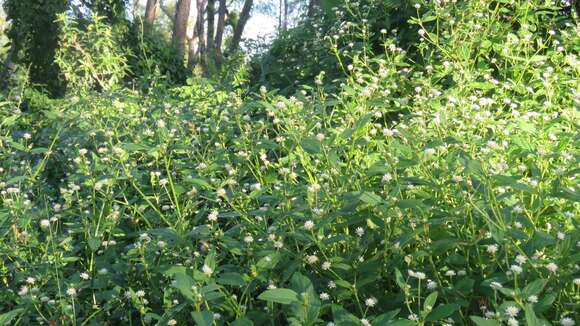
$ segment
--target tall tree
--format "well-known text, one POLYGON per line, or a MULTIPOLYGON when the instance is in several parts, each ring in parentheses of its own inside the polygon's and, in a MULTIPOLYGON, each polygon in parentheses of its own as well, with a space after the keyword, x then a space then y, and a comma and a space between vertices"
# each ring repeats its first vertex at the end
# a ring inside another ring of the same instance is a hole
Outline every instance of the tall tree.
POLYGON ((191 0, 178 0, 176 6, 172 38, 173 42, 177 49, 179 54, 182 55, 184 54, 187 36, 187 28, 190 11, 191 0))
POLYGON ((208 0, 207 3, 207 48, 209 55, 213 57, 214 53, 214 49, 215 43, 214 45, 215 11, 215 0, 208 0))
POLYGON ((218 21, 216 30, 215 43, 215 60, 217 65, 221 64, 222 58, 222 50, 221 50, 225 25, 225 21, 227 10, 226 5, 226 0, 219 0, 218 21))
POLYGON ((286 31, 288 27, 288 0, 283 0, 283 30, 286 31))
POLYGON ((188 61, 187 65, 190 69, 194 67, 197 61, 198 51, 197 53, 198 47, 198 42, 199 40, 196 34, 195 30, 194 29, 194 34, 192 37, 188 38, 188 61))
POLYGON ((196 42, 191 45, 197 45, 197 54, 189 59, 188 65, 191 69, 197 62, 196 57, 198 58, 203 67, 205 64, 206 49, 205 32, 205 22, 204 15, 208 0, 196 0, 197 10, 197 15, 194 33, 196 38, 191 42, 196 42))
POLYGON ((245 26, 250 17, 251 10, 253 6, 253 0, 245 0, 244 5, 241 12, 237 23, 235 26, 231 44, 230 47, 230 51, 234 51, 238 49, 245 26))
POLYGON ((153 26, 157 11, 159 7, 159 0, 147 0, 144 20, 147 28, 151 28, 153 26))
POLYGON ((278 29, 280 30, 282 29, 282 25, 283 9, 283 0, 279 0, 278 11, 278 29))
POLYGON ((59 67, 54 61, 59 35, 60 28, 56 20, 58 14, 66 11, 69 5, 69 0, 4 0, 4 7, 7 17, 11 22, 8 36, 11 42, 11 56, 7 62, 21 63, 29 69, 29 78, 32 83, 45 85, 52 95, 60 95, 65 90, 59 76, 59 67))

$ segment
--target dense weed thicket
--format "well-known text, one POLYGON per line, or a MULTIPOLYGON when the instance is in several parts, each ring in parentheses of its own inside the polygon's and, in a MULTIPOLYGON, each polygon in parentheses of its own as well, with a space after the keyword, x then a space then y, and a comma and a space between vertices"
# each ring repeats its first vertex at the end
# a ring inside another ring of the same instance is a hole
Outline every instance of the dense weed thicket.
MULTIPOLYGON (((128 89, 51 101, 34 95, 24 107, 7 100, 1 107, 0 148, 0 324, 143 325, 481 325, 574 325, 580 319, 580 233, 578 181, 578 109, 580 105, 580 26, 569 16, 561 13, 560 5, 536 1, 438 1, 414 5, 411 23, 418 32, 413 56, 401 48, 393 31, 370 28, 367 18, 342 21, 339 28, 321 39, 344 75, 335 83, 322 72, 289 98, 263 86, 256 94, 197 78, 189 86, 153 91, 146 95, 128 89), (380 52, 367 41, 380 40, 380 52)), ((354 11, 360 3, 350 1, 337 11, 354 11)))

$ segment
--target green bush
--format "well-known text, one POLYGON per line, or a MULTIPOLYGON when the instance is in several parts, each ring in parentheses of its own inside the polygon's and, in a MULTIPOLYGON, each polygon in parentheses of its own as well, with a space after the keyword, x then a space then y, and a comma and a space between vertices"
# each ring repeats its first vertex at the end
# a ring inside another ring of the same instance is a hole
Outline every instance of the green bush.
POLYGON ((147 90, 151 90, 155 88, 161 80, 164 84, 174 85, 184 84, 191 71, 187 69, 181 56, 170 39, 160 33, 145 33, 141 22, 135 22, 130 26, 130 31, 126 36, 125 40, 133 55, 129 56, 128 61, 130 68, 130 78, 141 88, 147 90))
POLYGON ((35 87, 44 89, 54 96, 58 96, 64 94, 64 86, 60 77, 59 67, 55 64, 54 59, 58 44, 59 26, 56 21, 57 15, 66 11, 67 5, 67 0, 31 0, 27 1, 15 0, 5 0, 2 4, 10 24, 7 36, 15 46, 15 55, 12 59, 15 63, 23 65, 22 70, 27 71, 26 76, 35 87))
POLYGON ((370 58, 383 51, 382 45, 386 35, 383 30, 389 32, 405 50, 410 50, 418 39, 407 20, 417 13, 411 2, 402 0, 379 1, 375 0, 365 0, 361 1, 343 1, 338 7, 328 8, 314 16, 306 19, 295 28, 281 34, 264 54, 256 56, 253 61, 255 82, 274 88, 278 88, 286 94, 290 94, 303 84, 314 85, 315 79, 322 70, 330 80, 344 77, 344 65, 351 63, 347 58, 353 55, 364 55, 370 58), (334 54, 337 50, 347 62, 343 62, 334 54))
MULTIPOLYGON (((362 53, 339 51, 343 41, 329 35, 330 48, 343 74, 338 84, 318 73, 314 85, 306 85, 290 97, 264 87, 255 95, 201 78, 191 79, 191 85, 142 94, 126 89, 54 101, 31 93, 33 110, 20 111, 6 103, 0 106, 0 242, 0 316, 2 322, 27 325, 33 323, 199 325, 573 325, 580 319, 580 218, 578 171, 579 66, 580 28, 561 8, 541 1, 436 1, 416 7, 417 15, 408 22, 417 31, 416 51, 405 51, 392 34, 381 35, 382 52, 370 49, 372 43, 361 43, 362 53)), ((353 21, 361 31, 369 22, 353 21)))
POLYGON ((117 36, 110 25, 103 23, 103 17, 95 16, 81 29, 77 21, 66 15, 62 14, 59 18, 61 29, 59 45, 55 59, 67 84, 68 90, 73 93, 84 92, 92 90, 105 91, 119 87, 128 72, 127 57, 127 49, 121 45, 117 36))

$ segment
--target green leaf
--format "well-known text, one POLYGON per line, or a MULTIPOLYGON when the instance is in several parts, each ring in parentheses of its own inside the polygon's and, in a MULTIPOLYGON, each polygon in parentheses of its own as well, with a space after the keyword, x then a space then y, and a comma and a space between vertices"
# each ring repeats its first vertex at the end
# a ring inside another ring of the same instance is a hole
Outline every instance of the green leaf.
POLYGON ((516 177, 500 175, 495 175, 497 176, 493 176, 493 178, 499 186, 509 186, 516 190, 524 191, 525 192, 529 193, 533 193, 534 189, 527 185, 518 182, 516 177))
POLYGON ((183 272, 177 272, 179 273, 175 273, 175 278, 174 287, 179 290, 180 293, 186 298, 191 301, 195 301, 193 296, 192 289, 194 282, 191 276, 188 275, 183 272))
POLYGON ((405 280, 402 274, 399 269, 395 268, 395 279, 398 286, 404 291, 406 291, 407 287, 406 281, 405 280))
POLYGON ((421 200, 415 199, 403 199, 398 202, 396 205, 402 209, 423 208, 425 207, 425 205, 421 200))
POLYGON ((387 168, 385 161, 381 160, 381 161, 375 163, 371 166, 370 166, 366 172, 367 176, 371 177, 379 175, 383 175, 393 170, 388 167, 387 168))
MULTIPOLYGON (((14 115, 7 117, 3 117, 2 121, 1 121, 0 125, 3 125, 9 127, 15 124, 16 120, 20 117, 20 115, 14 114, 14 115)), ((2 325, 1 323, 0 325, 2 325)))
POLYGON ((377 326, 387 325, 388 323, 392 322, 395 317, 399 314, 400 310, 401 309, 396 309, 391 311, 390 311, 380 315, 373 320, 372 325, 377 326))
POLYGON ((525 287, 522 291, 522 296, 526 298, 532 295, 537 295, 541 292, 548 282, 548 280, 543 279, 539 279, 532 282, 525 286, 525 287))
POLYGON ((363 191, 359 198, 361 201, 372 206, 376 206, 381 203, 382 200, 381 197, 372 192, 365 191, 364 193, 363 191))
POLYGON ((23 308, 18 308, 5 313, 0 315, 0 325, 4 325, 8 324, 11 320, 23 313, 26 310, 23 308))
POLYGON ((31 150, 32 155, 33 154, 42 154, 48 152, 49 149, 44 147, 38 147, 31 150))
POLYGON ((260 269, 274 269, 280 260, 280 255, 277 253, 272 253, 260 259, 256 264, 256 266, 260 269))
POLYGON ((314 286, 309 278, 298 272, 295 272, 290 281, 291 288, 299 294, 299 302, 292 303, 291 309, 292 315, 298 319, 301 325, 311 325, 315 323, 319 315, 321 307, 321 303, 317 293, 314 289, 314 286))
POLYGON ((186 180, 198 186, 206 189, 210 189, 212 188, 210 184, 206 181, 202 179, 198 178, 193 178, 186 180))
POLYGON ((537 303, 535 307, 537 312, 539 313, 543 313, 543 312, 548 310, 548 309, 552 308, 552 305, 556 299, 558 295, 557 293, 553 292, 552 293, 548 293, 543 295, 541 300, 537 303))
POLYGON ((298 301, 297 293, 290 289, 282 288, 273 289, 267 290, 261 293, 258 297, 258 299, 266 301, 270 301, 282 304, 289 304, 298 301))
POLYGON ((355 123, 353 126, 353 128, 355 131, 359 131, 360 130, 370 122, 372 118, 372 114, 367 113, 359 118, 355 123))
POLYGON ((338 279, 338 280, 335 281, 336 285, 343 287, 343 288, 352 289, 352 284, 347 281, 338 279))
POLYGON ((26 151, 26 147, 23 145, 17 142, 11 141, 7 141, 9 142, 11 147, 20 151, 26 151))
POLYGON ((551 194, 553 195, 553 196, 561 198, 570 200, 576 202, 580 202, 580 194, 577 193, 565 188, 561 188, 551 194))
POLYGON ((122 148, 130 152, 137 151, 146 151, 151 149, 151 147, 143 144, 127 143, 126 143, 122 145, 122 148))
POLYGON ((208 266, 213 270, 217 269, 216 268, 216 254, 215 250, 213 250, 205 257, 204 264, 208 266))
POLYGON ((430 312, 433 308, 435 304, 437 299, 438 293, 437 291, 433 292, 434 293, 429 294, 425 300, 423 307, 424 313, 426 313, 430 312))
POLYGON ((478 176, 482 176, 485 175, 482 165, 480 161, 474 160, 467 154, 463 153, 459 158, 460 161, 465 168, 465 172, 478 176))
POLYGON ((388 324, 386 325, 391 326, 416 326, 417 324, 417 323, 410 320, 405 319, 402 319, 395 321, 388 324))
POLYGON ((498 321, 491 319, 485 319, 481 317, 475 316, 470 316, 470 319, 478 326, 501 326, 501 325, 498 321))
POLYGON ((541 326, 542 324, 538 318, 537 317, 535 313, 532 305, 528 303, 529 304, 526 304, 524 308, 526 323, 526 325, 531 326, 541 326))
POLYGON ((222 273, 216 281, 220 284, 234 286, 244 286, 246 283, 241 274, 234 272, 228 272, 226 273, 222 273))
POLYGON ((429 16, 425 16, 421 17, 421 20, 423 23, 432 22, 430 21, 434 21, 438 18, 436 16, 430 15, 429 16))
POLYGON ((469 278, 463 278, 454 285, 455 290, 460 292, 466 295, 470 293, 473 289, 475 282, 473 279, 469 278))
POLYGON ((303 140, 300 144, 301 146, 307 153, 312 154, 317 154, 321 152, 322 151, 321 144, 317 139, 312 138, 308 138, 303 140))
POLYGON ((101 245, 101 241, 99 238, 91 237, 90 237, 87 242, 89 247, 92 250, 90 251, 96 252, 101 245))
POLYGON ((203 311, 199 312, 192 312, 191 315, 195 322, 197 326, 211 326, 213 321, 213 315, 211 312, 207 311, 203 311))
POLYGON ((342 326, 359 326, 360 322, 358 318, 352 314, 350 313, 342 307, 338 305, 333 304, 331 307, 333 317, 336 324, 342 326))
POLYGON ((453 304, 445 304, 437 306, 436 308, 432 310, 429 314, 426 319, 426 321, 431 321, 429 322, 440 320, 446 318, 450 316, 455 312, 460 309, 459 305, 455 303, 451 303, 453 304))
POLYGON ((246 318, 240 318, 242 319, 237 319, 231 323, 231 326, 253 326, 254 324, 252 321, 246 318))

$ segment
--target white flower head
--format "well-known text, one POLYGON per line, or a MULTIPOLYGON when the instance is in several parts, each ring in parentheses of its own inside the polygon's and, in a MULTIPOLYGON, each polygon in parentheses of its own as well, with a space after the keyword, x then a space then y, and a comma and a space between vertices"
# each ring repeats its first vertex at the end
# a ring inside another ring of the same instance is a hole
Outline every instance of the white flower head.
POLYGON ((558 265, 552 262, 550 263, 549 263, 545 266, 547 270, 553 273, 555 273, 558 269, 558 265))
POLYGON ((40 227, 43 229, 48 229, 50 226, 50 221, 48 219, 44 219, 40 221, 40 227))
POLYGON ((304 228, 309 231, 314 229, 315 224, 314 223, 312 220, 309 220, 304 223, 304 228))
POLYGON ((428 148, 424 150, 424 152, 427 156, 431 156, 435 154, 436 152, 436 150, 432 148, 428 148))
POLYGON ((311 265, 316 263, 317 261, 318 263, 318 257, 315 255, 310 255, 306 257, 307 263, 311 265))
POLYGON ((71 296, 72 297, 76 296, 77 292, 76 289, 71 287, 66 290, 67 295, 71 296))
POLYGON ((369 307, 374 307, 378 302, 378 300, 376 298, 372 297, 365 299, 365 305, 369 307))
POLYGON ((205 263, 202 267, 202 271, 205 275, 210 276, 212 275, 213 271, 213 269, 209 266, 206 264, 205 263))
POLYGON ((511 265, 510 269, 513 273, 517 275, 523 272, 523 268, 521 266, 517 265, 511 265))
POLYGON ((218 218, 219 212, 216 210, 212 210, 208 215, 207 220, 211 222, 216 222, 218 218))
POLYGON ((420 280, 422 280, 426 278, 426 274, 422 272, 415 272, 411 270, 408 270, 409 277, 410 276, 416 278, 420 280))
POLYGON ((560 325, 565 326, 573 326, 575 325, 575 321, 571 318, 569 317, 565 317, 560 320, 560 325))
POLYGON ((517 317, 518 313, 519 315, 520 310, 518 307, 512 306, 508 306, 505 310, 506 315, 513 318, 513 317, 517 317))
POLYGON ((488 253, 492 254, 492 255, 496 253, 497 253, 497 252, 499 248, 497 245, 493 244, 491 245, 487 245, 486 249, 488 253))

